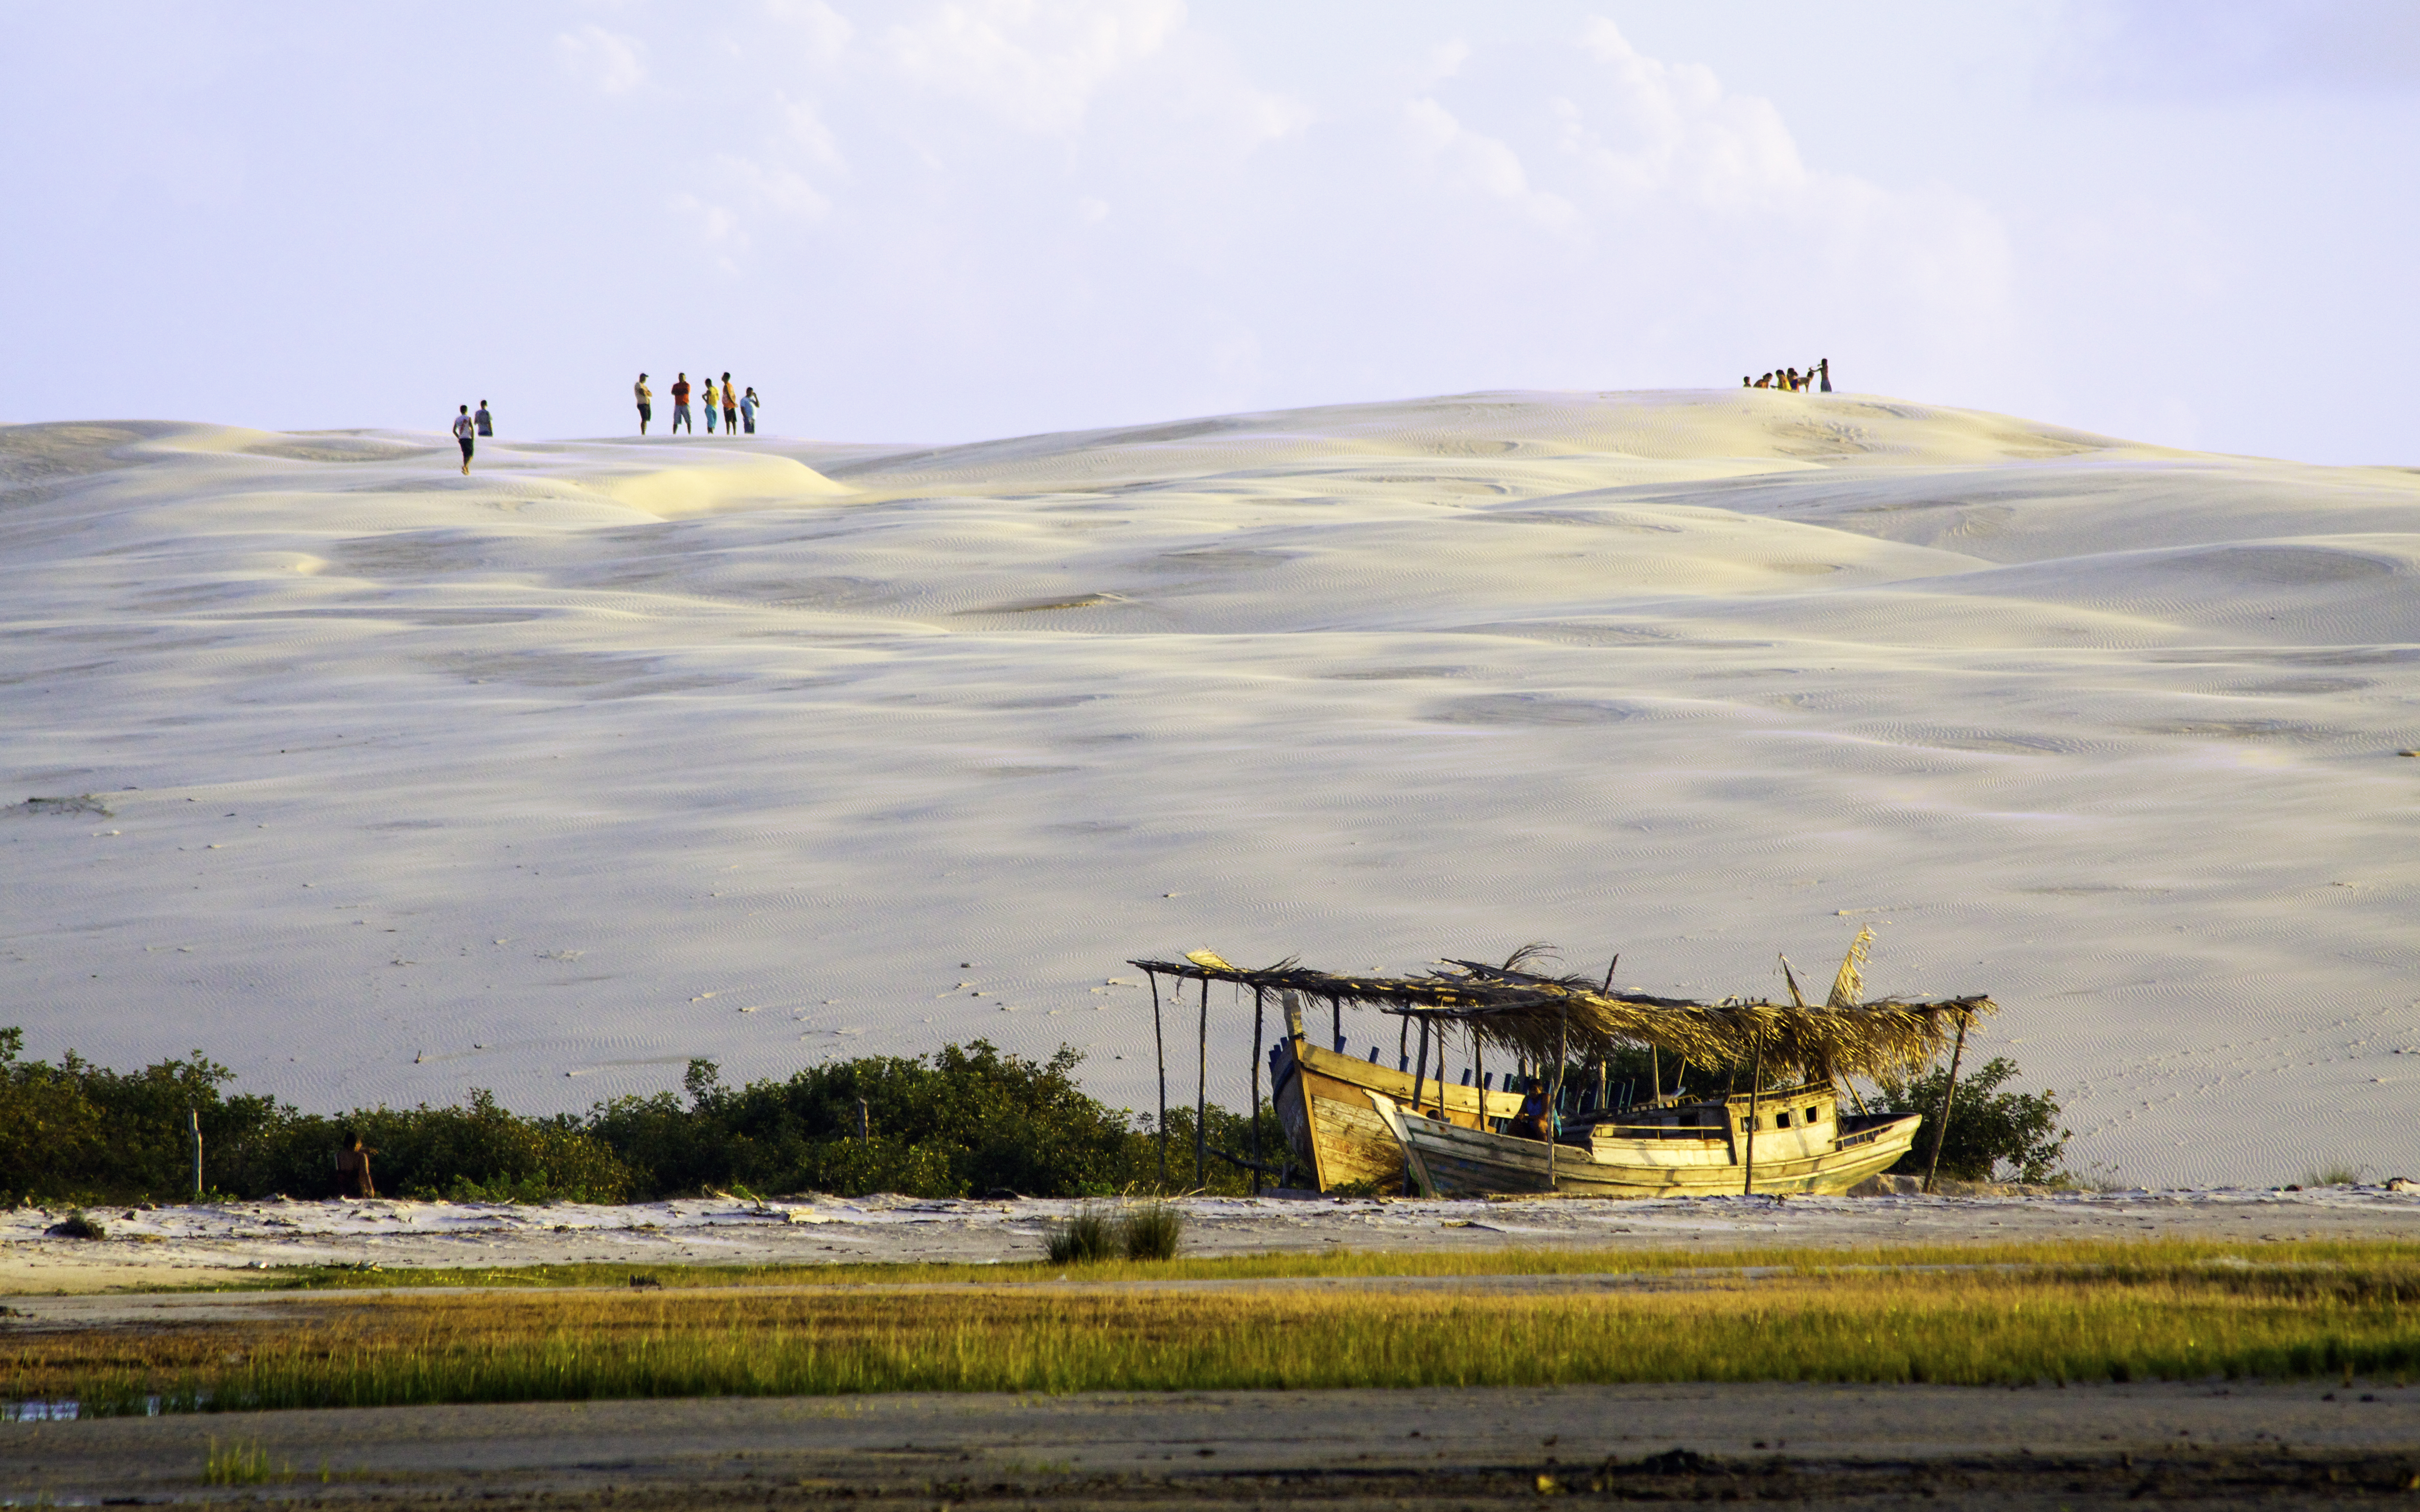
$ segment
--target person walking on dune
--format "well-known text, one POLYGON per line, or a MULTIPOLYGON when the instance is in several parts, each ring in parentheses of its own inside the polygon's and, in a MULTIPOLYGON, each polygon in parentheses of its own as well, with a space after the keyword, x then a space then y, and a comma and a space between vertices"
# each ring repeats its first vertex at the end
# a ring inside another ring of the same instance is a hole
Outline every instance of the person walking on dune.
POLYGON ((671 391, 675 408, 669 433, 677 434, 686 426, 693 437, 694 429, 690 409, 690 386, 684 372, 678 374, 671 391))
POLYGON ((754 435, 756 428, 756 415, 759 404, 755 391, 750 385, 740 402, 740 412, 745 424, 746 434, 754 435))
POLYGON ((647 374, 642 371, 634 384, 634 396, 639 415, 640 434, 645 437, 652 416, 652 392, 646 384, 647 374))
POLYGON ((722 408, 725 435, 737 433, 739 425, 738 397, 733 386, 730 374, 726 371, 721 377, 722 408))
POLYGON ((474 447, 475 426, 468 405, 462 405, 451 429, 458 442, 461 454, 461 473, 468 476, 474 447))
POLYGON ((483 397, 473 416, 477 435, 481 438, 492 438, 492 418, 487 402, 483 397))

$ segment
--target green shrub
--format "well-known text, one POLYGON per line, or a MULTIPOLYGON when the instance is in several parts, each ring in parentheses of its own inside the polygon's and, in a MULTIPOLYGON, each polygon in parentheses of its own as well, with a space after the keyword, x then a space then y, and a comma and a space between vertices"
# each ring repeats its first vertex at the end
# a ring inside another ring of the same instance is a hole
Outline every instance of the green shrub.
MULTIPOLYGON (((2016 1065, 2003 1057, 1959 1079, 1940 1152, 1938 1173, 1963 1180, 1990 1180, 2005 1167, 2008 1176, 2029 1183, 2054 1180, 2071 1131, 2058 1128, 2059 1107, 2052 1091, 2029 1094, 1998 1090, 2019 1072, 2016 1065)), ((1884 1080, 1876 1111, 1916 1112, 1927 1118, 1911 1150, 1890 1168, 1894 1173, 1923 1174, 1949 1074, 1944 1067, 1909 1081, 1884 1080)))
MULTIPOLYGON (((58 1066, 21 1060, 22 1031, 0 1028, 0 1201, 32 1197, 61 1203, 185 1198, 192 1191, 187 1108, 202 1120, 206 1180, 217 1196, 324 1198, 344 1191, 332 1158, 349 1133, 374 1150, 373 1174, 382 1195, 478 1201, 627 1201, 725 1190, 959 1196, 993 1194, 1085 1197, 1159 1188, 1159 1141, 1151 1118, 1134 1119, 1085 1094, 1074 1078, 1081 1056, 1069 1048, 1037 1062, 981 1042, 947 1046, 927 1057, 867 1057, 729 1088, 711 1061, 690 1061, 681 1092, 613 1099, 580 1116, 520 1117, 498 1106, 491 1092, 474 1089, 466 1105, 307 1114, 266 1097, 224 1095, 233 1073, 197 1053, 125 1074, 91 1065, 70 1052, 58 1066), (861 1100, 871 1137, 858 1137, 861 1100)), ((1193 1190, 1194 1109, 1182 1106, 1169 1115, 1169 1188, 1193 1190)), ((1206 1119, 1211 1149, 1249 1159, 1253 1120, 1212 1106, 1206 1119)), ((1213 1155, 1202 1190, 1240 1194, 1251 1180, 1244 1166, 1213 1155)), ((1263 1111, 1259 1131, 1263 1162, 1279 1165, 1286 1146, 1273 1110, 1263 1111)))

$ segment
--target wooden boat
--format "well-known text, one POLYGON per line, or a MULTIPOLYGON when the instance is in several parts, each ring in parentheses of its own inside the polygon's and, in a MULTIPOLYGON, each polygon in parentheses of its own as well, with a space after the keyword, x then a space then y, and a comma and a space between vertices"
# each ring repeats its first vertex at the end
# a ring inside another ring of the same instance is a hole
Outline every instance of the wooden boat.
POLYGON ((1861 930, 1822 1005, 1805 1002, 1785 960, 1790 1002, 1733 997, 1708 1003, 1650 995, 1578 976, 1544 976, 1525 968, 1542 947, 1524 948, 1500 966, 1461 959, 1437 963, 1454 969, 1404 979, 1317 972, 1288 960, 1264 968, 1240 968, 1203 949, 1176 961, 1138 959, 1130 963, 1157 981, 1229 982, 1252 994, 1256 1045, 1264 1006, 1273 994, 1284 1011, 1285 1034, 1267 1057, 1276 1108, 1294 1151, 1323 1191, 1362 1182, 1450 1193, 1564 1190, 1644 1195, 1683 1191, 1838 1192, 1895 1163, 1912 1145, 1919 1119, 1913 1115, 1839 1117, 1835 1090, 1842 1074, 1907 1075, 1947 1048, 1954 1079, 1968 1024, 1997 1007, 1986 995, 1936 999, 1864 998, 1861 969, 1872 933, 1861 930), (1553 1147, 1506 1133, 1521 1096, 1442 1080, 1451 1037, 1460 1037, 1475 1072, 1495 1053, 1548 1072, 1550 1105, 1563 1105, 1567 1069, 1606 1065, 1609 1057, 1644 1047, 1697 1068, 1724 1069, 1751 1088, 1783 1083, 1783 1090, 1704 1100, 1665 1096, 1637 1112, 1606 1114, 1583 1141, 1553 1147), (1303 1024, 1304 1000, 1378 1008, 1419 1030, 1410 1070, 1393 1069, 1311 1042, 1303 1024))
POLYGON ((1896 1163, 1912 1146, 1921 1116, 1839 1114, 1835 1088, 1826 1083, 1700 1101, 1673 1102, 1615 1114, 1552 1147, 1547 1142, 1451 1123, 1410 1111, 1388 1098, 1370 1095, 1371 1113, 1387 1128, 1421 1193, 1438 1196, 1551 1191, 1575 1196, 1634 1197, 1737 1194, 1837 1195, 1896 1163))
MULTIPOLYGON (((1402 1145, 1373 1107, 1373 1095, 1391 1106, 1414 1102, 1414 1074, 1314 1043, 1306 1035, 1299 1001, 1291 993, 1282 995, 1287 1032, 1271 1057, 1272 1101, 1298 1161, 1309 1169, 1319 1191, 1362 1183, 1391 1189, 1405 1178, 1406 1163, 1402 1145)), ((1432 1074, 1420 1078, 1419 1106, 1444 1123, 1478 1132, 1483 1095, 1486 1118, 1498 1124, 1519 1112, 1519 1093, 1447 1085, 1432 1074)))

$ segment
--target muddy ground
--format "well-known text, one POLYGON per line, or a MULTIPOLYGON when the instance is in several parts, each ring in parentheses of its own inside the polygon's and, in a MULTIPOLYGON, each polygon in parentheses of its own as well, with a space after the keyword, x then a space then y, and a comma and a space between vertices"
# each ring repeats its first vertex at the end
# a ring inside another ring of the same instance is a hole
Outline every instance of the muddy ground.
POLYGON ((2404 1500, 2420 1466, 2420 1391, 2383 1385, 2203 1383, 2009 1389, 1772 1385, 1063 1396, 904 1396, 827 1399, 724 1399, 386 1409, 21 1424, 0 1433, 0 1480, 18 1502, 221 1500, 412 1507, 471 1498, 574 1507, 709 1507, 892 1500, 914 1506, 1224 1506, 1312 1500, 1332 1506, 1437 1507, 1553 1501, 1771 1500, 1838 1505, 1963 1504, 2075 1506, 2171 1499, 2223 1504, 2349 1504, 2404 1500), (271 1471, 267 1484, 211 1488, 203 1477, 213 1445, 257 1448, 271 1471))

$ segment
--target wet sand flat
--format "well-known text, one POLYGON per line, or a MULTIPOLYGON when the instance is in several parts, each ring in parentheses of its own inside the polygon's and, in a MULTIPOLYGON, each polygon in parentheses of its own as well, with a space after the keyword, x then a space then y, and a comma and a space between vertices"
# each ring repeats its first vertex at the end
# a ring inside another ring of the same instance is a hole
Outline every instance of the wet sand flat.
POLYGON ((72 1499, 197 1497, 212 1443, 256 1445, 272 1467, 294 1466, 297 1479, 216 1494, 411 1506, 458 1497, 547 1498, 550 1505, 772 1505, 869 1496, 921 1498, 919 1504, 1361 1502, 1416 1504, 1539 1501, 1543 1491, 1689 1501, 1745 1497, 1863 1504, 1945 1495, 2018 1504, 2097 1504, 2146 1494, 2289 1496, 2299 1505, 2399 1489, 2420 1447, 2420 1393, 2405 1388, 2234 1382, 2002 1389, 1807 1385, 1615 1386, 1508 1390, 726 1399, 387 1409, 23 1424, 0 1429, 0 1481, 18 1495, 72 1499))

